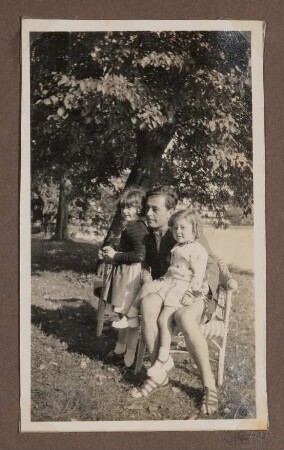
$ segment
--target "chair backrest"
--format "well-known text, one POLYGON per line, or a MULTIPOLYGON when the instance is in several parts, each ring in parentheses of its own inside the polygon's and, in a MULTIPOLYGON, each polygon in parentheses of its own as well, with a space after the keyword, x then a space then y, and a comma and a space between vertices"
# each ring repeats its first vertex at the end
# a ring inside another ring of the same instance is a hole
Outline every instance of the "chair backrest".
POLYGON ((231 274, 226 264, 219 258, 217 262, 219 270, 219 277, 218 300, 216 310, 213 317, 214 320, 204 325, 203 334, 208 336, 217 335, 226 335, 228 330, 232 295, 233 291, 237 289, 237 282, 233 279, 231 274), (219 326, 220 330, 216 326, 216 322, 222 322, 222 326, 219 326))

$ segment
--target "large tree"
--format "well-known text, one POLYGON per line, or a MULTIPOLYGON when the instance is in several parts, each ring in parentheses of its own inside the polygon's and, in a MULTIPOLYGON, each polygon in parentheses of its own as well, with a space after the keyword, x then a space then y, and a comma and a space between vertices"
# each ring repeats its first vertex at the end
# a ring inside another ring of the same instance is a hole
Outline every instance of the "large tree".
POLYGON ((131 169, 127 184, 137 184, 148 188, 158 181, 174 185, 181 196, 188 197, 194 202, 215 210, 220 218, 225 217, 227 204, 237 204, 246 214, 252 209, 252 152, 250 67, 249 63, 250 49, 249 36, 238 32, 114 32, 110 33, 49 33, 36 37, 32 49, 32 126, 33 139, 32 158, 34 172, 58 177, 64 190, 63 180, 70 179, 74 188, 87 194, 95 192, 99 183, 106 183, 111 175, 119 175, 126 167, 131 169))

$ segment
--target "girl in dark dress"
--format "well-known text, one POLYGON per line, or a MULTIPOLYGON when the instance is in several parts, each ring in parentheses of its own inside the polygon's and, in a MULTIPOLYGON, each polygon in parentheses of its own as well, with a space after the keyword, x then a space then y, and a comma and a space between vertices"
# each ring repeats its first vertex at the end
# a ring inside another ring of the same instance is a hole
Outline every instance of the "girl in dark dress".
MULTIPOLYGON (((105 300, 110 301, 114 308, 114 311, 118 313, 123 317, 127 314, 137 294, 141 287, 142 279, 142 269, 146 254, 145 245, 145 237, 148 233, 147 227, 143 218, 143 207, 145 199, 145 192, 139 188, 131 188, 124 192, 118 202, 118 206, 124 226, 121 236, 120 245, 118 251, 110 246, 105 246, 102 250, 101 254, 106 262, 110 262, 113 266, 108 280, 106 284, 105 294, 105 300)), ((137 329, 126 328, 126 330, 120 330, 117 343, 113 352, 118 355, 124 354, 124 362, 127 367, 130 367, 134 361, 138 335, 137 329)), ((116 327, 115 321, 112 326, 116 327)))

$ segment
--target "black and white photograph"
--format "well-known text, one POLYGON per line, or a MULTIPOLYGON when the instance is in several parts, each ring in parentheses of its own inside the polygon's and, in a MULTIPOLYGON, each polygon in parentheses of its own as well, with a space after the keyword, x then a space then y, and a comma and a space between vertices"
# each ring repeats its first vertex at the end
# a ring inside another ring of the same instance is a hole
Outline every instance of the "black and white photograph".
POLYGON ((257 21, 113 21, 22 19, 21 177, 20 234, 21 431, 33 432, 96 431, 267 430, 265 307, 265 236, 263 68, 264 24, 257 21))

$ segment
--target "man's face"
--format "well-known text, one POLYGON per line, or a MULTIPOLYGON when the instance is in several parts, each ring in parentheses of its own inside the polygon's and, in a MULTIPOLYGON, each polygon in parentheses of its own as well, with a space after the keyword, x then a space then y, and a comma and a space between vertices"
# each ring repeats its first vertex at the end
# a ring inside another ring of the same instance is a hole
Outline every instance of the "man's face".
POLYGON ((163 229, 167 227, 168 221, 171 216, 173 212, 173 208, 169 210, 166 206, 166 199, 164 195, 153 196, 148 198, 146 204, 146 217, 148 225, 153 229, 163 229))

